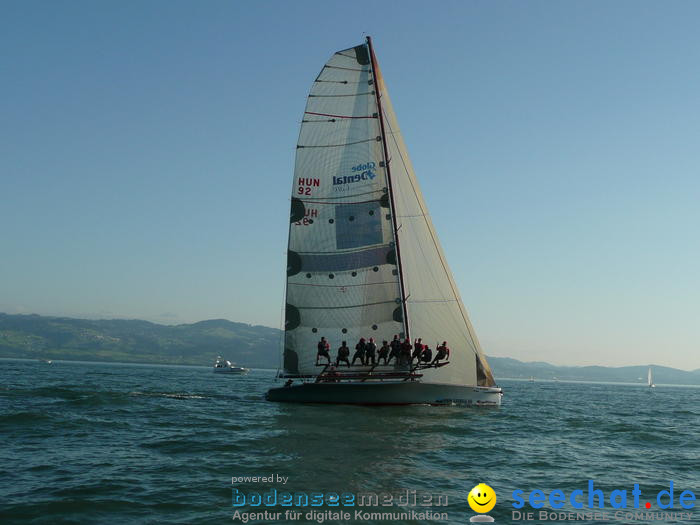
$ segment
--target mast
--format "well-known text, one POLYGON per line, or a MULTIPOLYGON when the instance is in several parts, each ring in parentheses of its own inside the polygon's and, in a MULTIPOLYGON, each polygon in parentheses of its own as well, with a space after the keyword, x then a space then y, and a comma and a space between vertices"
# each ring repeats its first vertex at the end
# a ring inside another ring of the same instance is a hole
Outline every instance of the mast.
POLYGON ((380 127, 387 180, 388 191, 391 208, 391 216, 394 233, 394 237, 399 278, 401 299, 403 318, 405 330, 405 338, 410 339, 409 322, 407 308, 407 303, 399 242, 398 227, 394 197, 392 186, 391 172, 387 146, 383 113, 381 104, 380 87, 377 72, 378 68, 371 37, 367 36, 366 38, 370 56, 375 86, 375 96, 380 127))

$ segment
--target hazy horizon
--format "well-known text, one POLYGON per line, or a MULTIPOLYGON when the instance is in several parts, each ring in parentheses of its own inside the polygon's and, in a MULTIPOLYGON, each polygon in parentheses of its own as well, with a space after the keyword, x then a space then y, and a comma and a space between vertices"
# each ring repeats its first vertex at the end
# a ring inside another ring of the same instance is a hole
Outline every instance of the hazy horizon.
POLYGON ((4 5, 0 37, 5 52, 0 99, 0 175, 3 185, 0 311, 60 316, 134 318, 169 324, 219 318, 279 328, 283 301, 290 192, 297 135, 308 88, 331 53, 361 43, 364 32, 371 35, 406 143, 443 248, 485 353, 522 360, 614 366, 647 361, 686 370, 700 368, 700 338, 696 319, 700 306, 700 248, 695 241, 700 220, 699 133, 700 88, 698 2, 642 3, 623 0, 616 3, 444 1, 439 7, 416 1, 372 5, 372 16, 360 16, 356 5, 315 1, 274 4, 275 18, 268 3, 217 1, 92 2, 78 0, 60 3, 14 2, 4 5))
MULTIPOLYGON (((234 323, 239 323, 281 330, 281 327, 247 323, 234 319, 218 318, 202 319, 186 322, 171 322, 154 320, 142 318, 125 316, 106 317, 100 316, 73 316, 30 313, 10 314, 7 312, 0 311, 0 314, 19 315, 38 315, 42 317, 51 317, 75 319, 96 320, 106 320, 145 321, 165 326, 174 326, 195 324, 201 322, 222 320, 234 323)), ((599 366, 612 368, 642 366, 658 366, 660 367, 669 366, 651 362, 647 363, 629 363, 617 365, 606 365, 596 362, 577 363, 567 362, 559 362, 555 360, 543 360, 529 359, 525 357, 517 358, 510 355, 498 355, 487 352, 486 353, 487 357, 508 358, 515 359, 524 363, 536 363, 541 362, 561 367, 572 367, 599 366)), ((692 368, 668 367, 686 371, 691 371, 699 370, 700 368, 692 368)))

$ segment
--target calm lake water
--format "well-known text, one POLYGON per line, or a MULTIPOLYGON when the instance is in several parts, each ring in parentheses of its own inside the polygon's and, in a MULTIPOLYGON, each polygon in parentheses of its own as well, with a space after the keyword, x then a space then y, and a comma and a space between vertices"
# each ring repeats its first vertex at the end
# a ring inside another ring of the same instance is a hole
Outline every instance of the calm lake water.
MULTIPOLYGON (((651 501, 651 512, 660 512, 655 495, 674 482, 675 512, 680 513, 679 494, 686 489, 700 494, 700 389, 658 386, 654 391, 639 385, 582 384, 500 381, 506 392, 501 409, 467 409, 455 407, 363 407, 272 404, 262 398, 271 385, 275 372, 254 370, 249 376, 231 377, 216 375, 208 368, 0 360, 0 523, 193 523, 234 523, 233 486, 249 498, 253 492, 385 493, 447 496, 448 506, 365 507, 367 512, 446 512, 449 523, 467 523, 474 513, 467 504, 467 492, 480 481, 488 484, 497 492, 497 506, 489 513, 499 523, 511 523, 515 490, 522 490, 525 498, 537 488, 547 495, 558 488, 567 496, 579 488, 587 499, 589 479, 605 493, 607 514, 594 523, 632 523, 612 517, 615 511, 607 500, 613 490, 626 490, 630 508, 634 483, 639 483, 641 505, 651 501), (232 476, 288 477, 288 482, 245 482, 232 484, 232 476)), ((356 523, 439 523, 431 519, 355 520, 355 508, 347 509, 356 523)), ((665 521, 658 513, 638 523, 700 523, 700 510, 691 517, 665 521)), ((576 510, 568 502, 560 512, 576 510)), ((285 511, 278 505, 267 510, 285 511)))

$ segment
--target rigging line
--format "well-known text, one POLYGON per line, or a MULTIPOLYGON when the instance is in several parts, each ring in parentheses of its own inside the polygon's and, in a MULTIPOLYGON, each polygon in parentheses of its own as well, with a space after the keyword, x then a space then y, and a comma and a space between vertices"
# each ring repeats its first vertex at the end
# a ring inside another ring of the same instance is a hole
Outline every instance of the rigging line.
POLYGON ((342 309, 359 308, 384 304, 393 304, 396 302, 393 300, 389 300, 387 301, 383 301, 371 303, 365 303, 356 305, 336 306, 318 306, 296 307, 300 310, 323 310, 342 309))
POLYGON ((374 95, 374 91, 370 92, 368 92, 352 94, 348 94, 326 95, 317 95, 309 94, 308 97, 311 98, 322 98, 345 97, 352 97, 368 95, 374 95))
POLYGON ((297 145, 297 149, 306 148, 320 148, 341 147, 376 141, 382 140, 380 136, 376 138, 373 138, 341 144, 319 145, 297 145))
POLYGON ((320 116, 324 116, 337 118, 348 119, 361 119, 378 118, 376 114, 369 116, 351 116, 341 115, 329 114, 313 112, 305 111, 305 114, 320 116))
MULTIPOLYGON (((464 306, 460 300, 451 276, 441 252, 440 247, 434 234, 433 230, 430 226, 428 214, 424 207, 421 199, 410 176, 411 171, 408 168, 395 136, 398 132, 391 130, 390 134, 398 152, 405 171, 409 174, 408 178, 419 206, 423 212, 425 221, 432 240, 444 271, 448 278, 448 281, 452 290, 453 294, 457 300, 460 312, 475 349, 475 353, 481 357, 480 345, 476 336, 471 328, 465 312, 464 306)), ((383 114, 385 112, 383 107, 383 114)))
POLYGON ((362 284, 340 285, 328 285, 305 283, 294 283, 290 282, 289 285, 302 286, 322 287, 337 288, 343 288, 354 287, 369 286, 391 284, 393 285, 397 284, 397 281, 386 281, 388 282, 366 283, 362 284))

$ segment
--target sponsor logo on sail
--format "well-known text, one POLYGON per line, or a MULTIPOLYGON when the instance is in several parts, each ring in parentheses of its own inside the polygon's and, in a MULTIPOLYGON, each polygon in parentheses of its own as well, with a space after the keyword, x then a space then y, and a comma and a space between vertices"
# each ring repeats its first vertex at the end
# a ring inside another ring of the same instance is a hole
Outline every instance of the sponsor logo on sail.
POLYGON ((333 176, 333 185, 341 185, 354 183, 367 180, 373 180, 376 176, 376 164, 373 160, 366 163, 362 163, 352 167, 353 175, 337 176, 339 177, 333 176))

